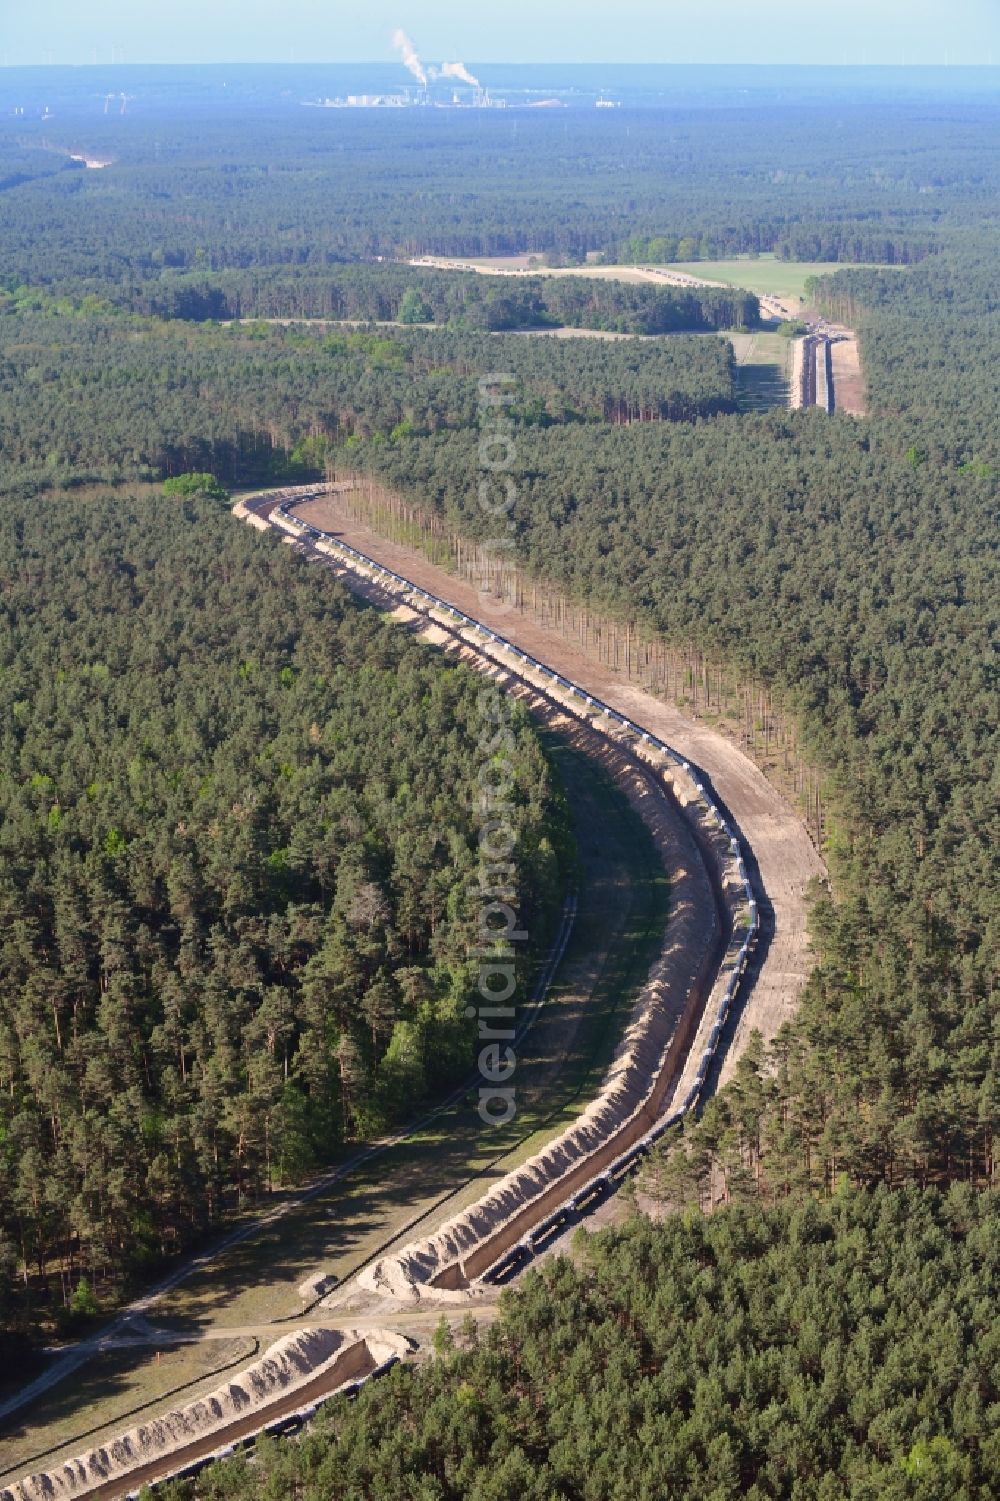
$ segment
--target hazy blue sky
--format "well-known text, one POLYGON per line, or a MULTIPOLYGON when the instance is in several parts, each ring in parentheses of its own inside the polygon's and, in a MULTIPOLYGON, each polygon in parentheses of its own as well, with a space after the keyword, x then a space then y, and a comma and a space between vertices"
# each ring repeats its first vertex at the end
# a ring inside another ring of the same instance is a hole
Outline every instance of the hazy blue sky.
POLYGON ((392 28, 404 27, 426 58, 487 62, 604 61, 683 62, 843 62, 1000 63, 1000 0, 834 0, 827 4, 796 0, 567 0, 422 0, 422 4, 393 0, 121 0, 0 0, 0 60, 12 63, 111 61, 146 62, 205 61, 344 61, 389 59, 392 28))

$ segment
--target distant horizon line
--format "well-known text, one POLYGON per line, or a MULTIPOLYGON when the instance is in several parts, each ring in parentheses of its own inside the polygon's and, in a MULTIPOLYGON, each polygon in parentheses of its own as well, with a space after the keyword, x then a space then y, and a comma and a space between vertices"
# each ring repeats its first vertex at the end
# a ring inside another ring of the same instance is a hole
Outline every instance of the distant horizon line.
MULTIPOLYGON (((991 57, 986 61, 952 61, 920 62, 859 59, 835 62, 741 60, 737 62, 688 61, 668 60, 657 61, 559 60, 525 61, 470 58, 477 67, 519 68, 628 68, 645 69, 670 68, 699 69, 827 69, 833 71, 890 69, 896 71, 926 71, 947 72, 959 70, 983 71, 1000 69, 991 57)), ((80 70, 131 67, 194 68, 266 68, 287 70, 323 67, 393 67, 393 60, 384 58, 350 59, 314 59, 309 61, 264 59, 161 61, 153 59, 131 60, 113 59, 72 62, 30 61, 10 61, 5 57, 0 60, 0 69, 11 71, 19 68, 80 70)))

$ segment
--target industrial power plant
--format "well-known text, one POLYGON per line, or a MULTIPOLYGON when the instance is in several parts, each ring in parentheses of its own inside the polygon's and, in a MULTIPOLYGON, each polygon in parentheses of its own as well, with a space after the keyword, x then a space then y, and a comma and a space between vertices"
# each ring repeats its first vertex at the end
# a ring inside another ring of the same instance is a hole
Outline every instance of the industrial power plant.
POLYGON ((484 109, 507 108, 507 100, 500 98, 494 98, 487 89, 478 86, 469 93, 461 94, 455 89, 448 95, 433 93, 428 89, 414 90, 407 88, 395 93, 350 94, 342 97, 326 98, 305 102, 313 107, 351 109, 467 108, 484 109))
POLYGON ((391 93, 365 93, 308 101, 315 106, 329 108, 372 108, 395 109, 420 108, 506 108, 506 99, 495 99, 461 61, 424 64, 411 40, 403 30, 397 29, 392 36, 392 45, 416 83, 391 93))

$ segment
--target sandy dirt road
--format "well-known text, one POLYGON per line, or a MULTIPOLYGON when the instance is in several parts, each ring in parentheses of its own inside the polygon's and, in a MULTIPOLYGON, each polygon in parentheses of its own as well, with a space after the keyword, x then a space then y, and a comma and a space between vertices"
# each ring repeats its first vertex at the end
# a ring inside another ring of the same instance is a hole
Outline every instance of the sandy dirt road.
MULTIPOLYGON (((468 262, 453 258, 428 256, 413 259, 409 264, 431 268, 469 271, 488 276, 524 277, 529 276, 571 276, 594 280, 617 280, 625 282, 666 285, 682 288, 709 287, 733 291, 733 284, 672 269, 668 266, 603 266, 589 265, 563 268, 529 267, 527 256, 468 262)), ((832 347, 835 410, 854 415, 864 415, 866 411, 865 393, 857 335, 852 330, 831 325, 831 331, 842 336, 842 340, 832 347)), ((793 298, 760 292, 758 297, 762 318, 777 323, 804 317, 803 307, 793 305, 793 298)), ((800 367, 791 380, 789 406, 796 409, 812 403, 802 401, 801 390, 802 375, 800 367)), ((798 359, 802 358, 801 341, 796 341, 799 346, 798 359)), ((582 330, 572 329, 569 333, 580 334, 582 330)))
MULTIPOLYGON (((529 266, 527 257, 496 258, 469 262, 457 258, 426 256, 412 259, 410 265, 435 269, 472 272, 486 276, 529 277, 570 277, 594 280, 617 280, 626 282, 667 285, 685 288, 711 287, 726 290, 737 290, 732 283, 715 280, 672 269, 668 266, 621 265, 590 265, 563 267, 529 266)), ((758 294, 761 308, 765 316, 779 321, 794 316, 784 300, 771 294, 758 294)))
POLYGON ((624 679, 548 628, 514 611, 493 606, 470 585, 430 562, 415 549, 388 541, 349 516, 341 498, 335 493, 299 506, 299 515, 465 611, 488 623, 521 648, 574 681, 671 744, 708 776, 751 850, 750 868, 759 883, 766 953, 720 1075, 721 1084, 728 1079, 754 1028, 768 1041, 794 1013, 812 962, 806 926, 808 885, 813 878, 823 876, 825 870, 800 819, 744 753, 721 734, 686 716, 678 709, 624 679))
POLYGON ((834 326, 833 332, 843 336, 831 345, 834 410, 856 416, 863 416, 866 412, 865 384, 861 368, 859 347, 857 336, 850 329, 834 326))

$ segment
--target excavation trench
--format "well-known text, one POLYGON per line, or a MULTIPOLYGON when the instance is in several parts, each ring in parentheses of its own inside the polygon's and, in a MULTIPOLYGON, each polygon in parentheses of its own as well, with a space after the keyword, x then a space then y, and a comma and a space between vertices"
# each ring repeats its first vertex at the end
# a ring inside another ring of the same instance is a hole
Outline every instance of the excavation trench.
MULTIPOLYGON (((345 567, 342 556, 326 560, 359 592, 389 608, 517 696, 606 768, 644 819, 671 877, 671 912, 664 941, 597 1098, 568 1129, 429 1238, 411 1244, 368 1269, 360 1281, 394 1301, 467 1301, 469 1285, 548 1215, 601 1172, 660 1117, 690 1078, 693 1052, 724 976, 729 972, 744 920, 729 842, 707 817, 691 772, 667 764, 634 736, 621 736, 596 725, 548 685, 516 670, 466 633, 420 615, 402 594, 345 567)), ((130 1447, 131 1434, 104 1447, 101 1456, 89 1455, 0 1493, 0 1499, 92 1495, 119 1496, 143 1482, 170 1473, 316 1399, 372 1367, 371 1343, 340 1333, 348 1343, 287 1391, 280 1384, 254 1400, 252 1413, 224 1404, 205 1431, 192 1432, 171 1413, 143 1431, 157 1431, 159 1453, 146 1457, 130 1447)), ((264 529, 274 504, 264 501, 260 514, 244 511, 247 520, 264 529)))
MULTIPOLYGON (((672 878, 672 907, 663 947, 644 986, 623 1039, 598 1094, 577 1121, 436 1232, 363 1270, 359 1285, 391 1299, 452 1301, 466 1296, 469 1285, 576 1190, 589 1183, 658 1121, 678 1082, 737 924, 743 887, 734 874, 735 855, 712 817, 694 770, 668 763, 635 735, 619 735, 591 726, 588 714, 571 702, 570 689, 553 690, 540 669, 515 667, 503 642, 484 646, 469 627, 456 627, 447 612, 419 600, 406 579, 386 579, 365 560, 346 555, 330 538, 310 539, 305 547, 310 556, 322 559, 368 598, 411 614, 439 645, 458 653, 543 712, 555 705, 599 740, 601 756, 614 746, 616 777, 652 830, 672 878)), ((299 542, 302 534, 277 510, 269 520, 299 542)))

